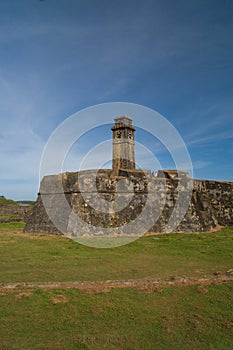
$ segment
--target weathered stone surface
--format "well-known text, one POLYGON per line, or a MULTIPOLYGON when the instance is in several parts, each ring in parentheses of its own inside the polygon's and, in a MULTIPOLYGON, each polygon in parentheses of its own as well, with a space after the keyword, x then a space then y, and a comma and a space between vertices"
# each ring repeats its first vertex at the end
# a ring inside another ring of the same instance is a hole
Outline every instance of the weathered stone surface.
POLYGON ((206 208, 211 207, 212 215, 219 225, 225 226, 229 226, 233 225, 233 183, 231 182, 205 181, 207 180, 194 180, 194 187, 196 191, 196 196, 200 197, 199 198, 200 206, 204 212, 206 208))
POLYGON ((44 177, 41 183, 40 192, 32 213, 27 221, 25 232, 31 232, 59 234, 66 233, 77 235, 96 234, 94 227, 98 227, 98 235, 107 228, 124 227, 137 219, 134 229, 142 230, 144 226, 151 232, 166 232, 172 229, 177 218, 182 215, 183 219, 175 229, 176 232, 199 232, 212 229, 218 225, 233 225, 233 212, 232 208, 233 186, 231 182, 191 180, 186 173, 173 171, 159 172, 157 177, 152 175, 147 171, 119 171, 120 176, 115 176, 112 171, 107 169, 67 173, 44 177), (182 206, 174 210, 178 199, 183 204, 187 203, 187 208, 182 206), (56 221, 58 228, 52 223, 56 221), (151 227, 147 225, 151 222, 151 227))
POLYGON ((11 222, 13 221, 18 222, 27 220, 27 217, 30 216, 32 210, 32 206, 30 205, 27 206, 23 205, 8 204, 4 205, 0 205, 0 221, 1 223, 6 222, 11 222))

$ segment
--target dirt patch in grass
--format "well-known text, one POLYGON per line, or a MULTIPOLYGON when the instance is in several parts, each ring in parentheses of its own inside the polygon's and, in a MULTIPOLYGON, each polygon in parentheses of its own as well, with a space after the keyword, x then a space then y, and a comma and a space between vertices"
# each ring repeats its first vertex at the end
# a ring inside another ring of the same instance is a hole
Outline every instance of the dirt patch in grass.
POLYGON ((52 304, 64 303, 68 303, 69 301, 70 300, 63 295, 57 295, 57 296, 52 298, 51 300, 52 304))
MULTIPOLYGON (((208 293, 206 286, 213 284, 221 284, 225 282, 233 281, 233 269, 231 269, 226 272, 217 272, 212 275, 206 275, 200 278, 192 277, 172 277, 167 280, 162 280, 150 278, 148 279, 115 280, 97 281, 85 281, 63 282, 29 282, 1 284, 0 287, 0 293, 5 294, 15 289, 26 288, 37 288, 45 290, 48 289, 58 289, 56 288, 68 289, 72 288, 80 290, 88 294, 106 293, 107 292, 114 288, 119 288, 123 289, 128 288, 141 291, 148 293, 157 292, 161 292, 164 288, 168 288, 172 286, 185 286, 198 285, 197 291, 202 294, 208 293)), ((54 303, 63 302, 68 302, 63 300, 63 296, 58 296, 53 299, 54 303)), ((27 293, 22 293, 21 297, 25 297, 27 293)), ((20 294, 18 296, 20 299, 20 294)))
POLYGON ((14 300, 18 300, 22 299, 26 297, 28 297, 32 295, 32 292, 22 292, 24 293, 20 293, 14 296, 14 300))
POLYGON ((198 285, 197 291, 202 294, 207 294, 208 293, 208 289, 206 288, 202 285, 200 285, 199 287, 198 285))

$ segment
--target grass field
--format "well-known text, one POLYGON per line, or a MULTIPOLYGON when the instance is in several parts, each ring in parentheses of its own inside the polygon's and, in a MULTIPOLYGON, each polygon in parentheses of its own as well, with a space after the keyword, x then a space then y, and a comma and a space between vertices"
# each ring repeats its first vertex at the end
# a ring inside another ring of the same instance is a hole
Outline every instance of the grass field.
MULTIPOLYGON (((233 327, 232 294, 233 287, 232 282, 215 285, 209 285, 201 289, 197 285, 187 286, 173 286, 157 292, 149 293, 128 288, 124 289, 115 288, 107 293, 88 294, 75 289, 59 288, 53 289, 25 288, 21 287, 9 290, 1 288, 0 315, 0 349, 153 349, 214 349, 231 350, 233 343, 232 333, 233 327)), ((0 224, 0 283, 27 282, 78 281, 121 280, 150 278, 165 280, 183 276, 198 277, 226 271, 232 268, 233 254, 233 228, 225 228, 219 232, 196 234, 174 234, 144 237, 126 246, 108 249, 99 249, 82 246, 67 238, 47 236, 26 235, 22 233, 23 223, 0 224)))

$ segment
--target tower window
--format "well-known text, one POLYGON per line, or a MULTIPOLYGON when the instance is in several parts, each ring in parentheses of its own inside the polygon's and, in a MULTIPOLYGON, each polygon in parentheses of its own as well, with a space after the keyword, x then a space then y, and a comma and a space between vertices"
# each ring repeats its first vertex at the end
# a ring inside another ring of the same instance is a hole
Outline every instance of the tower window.
POLYGON ((132 139, 132 133, 130 131, 128 134, 128 138, 131 139, 132 139))
POLYGON ((117 136, 116 134, 117 138, 121 138, 121 132, 117 132, 117 136))

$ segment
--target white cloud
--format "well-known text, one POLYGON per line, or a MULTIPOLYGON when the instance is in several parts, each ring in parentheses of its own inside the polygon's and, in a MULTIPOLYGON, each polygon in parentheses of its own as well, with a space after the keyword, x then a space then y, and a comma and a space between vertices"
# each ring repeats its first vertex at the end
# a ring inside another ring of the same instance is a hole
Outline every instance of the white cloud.
POLYGON ((198 160, 193 162, 193 166, 194 170, 201 169, 205 168, 211 165, 212 163, 209 161, 198 160))
POLYGON ((186 144, 189 147, 196 146, 200 146, 207 143, 212 142, 218 142, 222 140, 231 139, 233 136, 233 132, 228 130, 226 131, 215 134, 202 136, 203 137, 196 137, 192 139, 187 141, 186 144))

